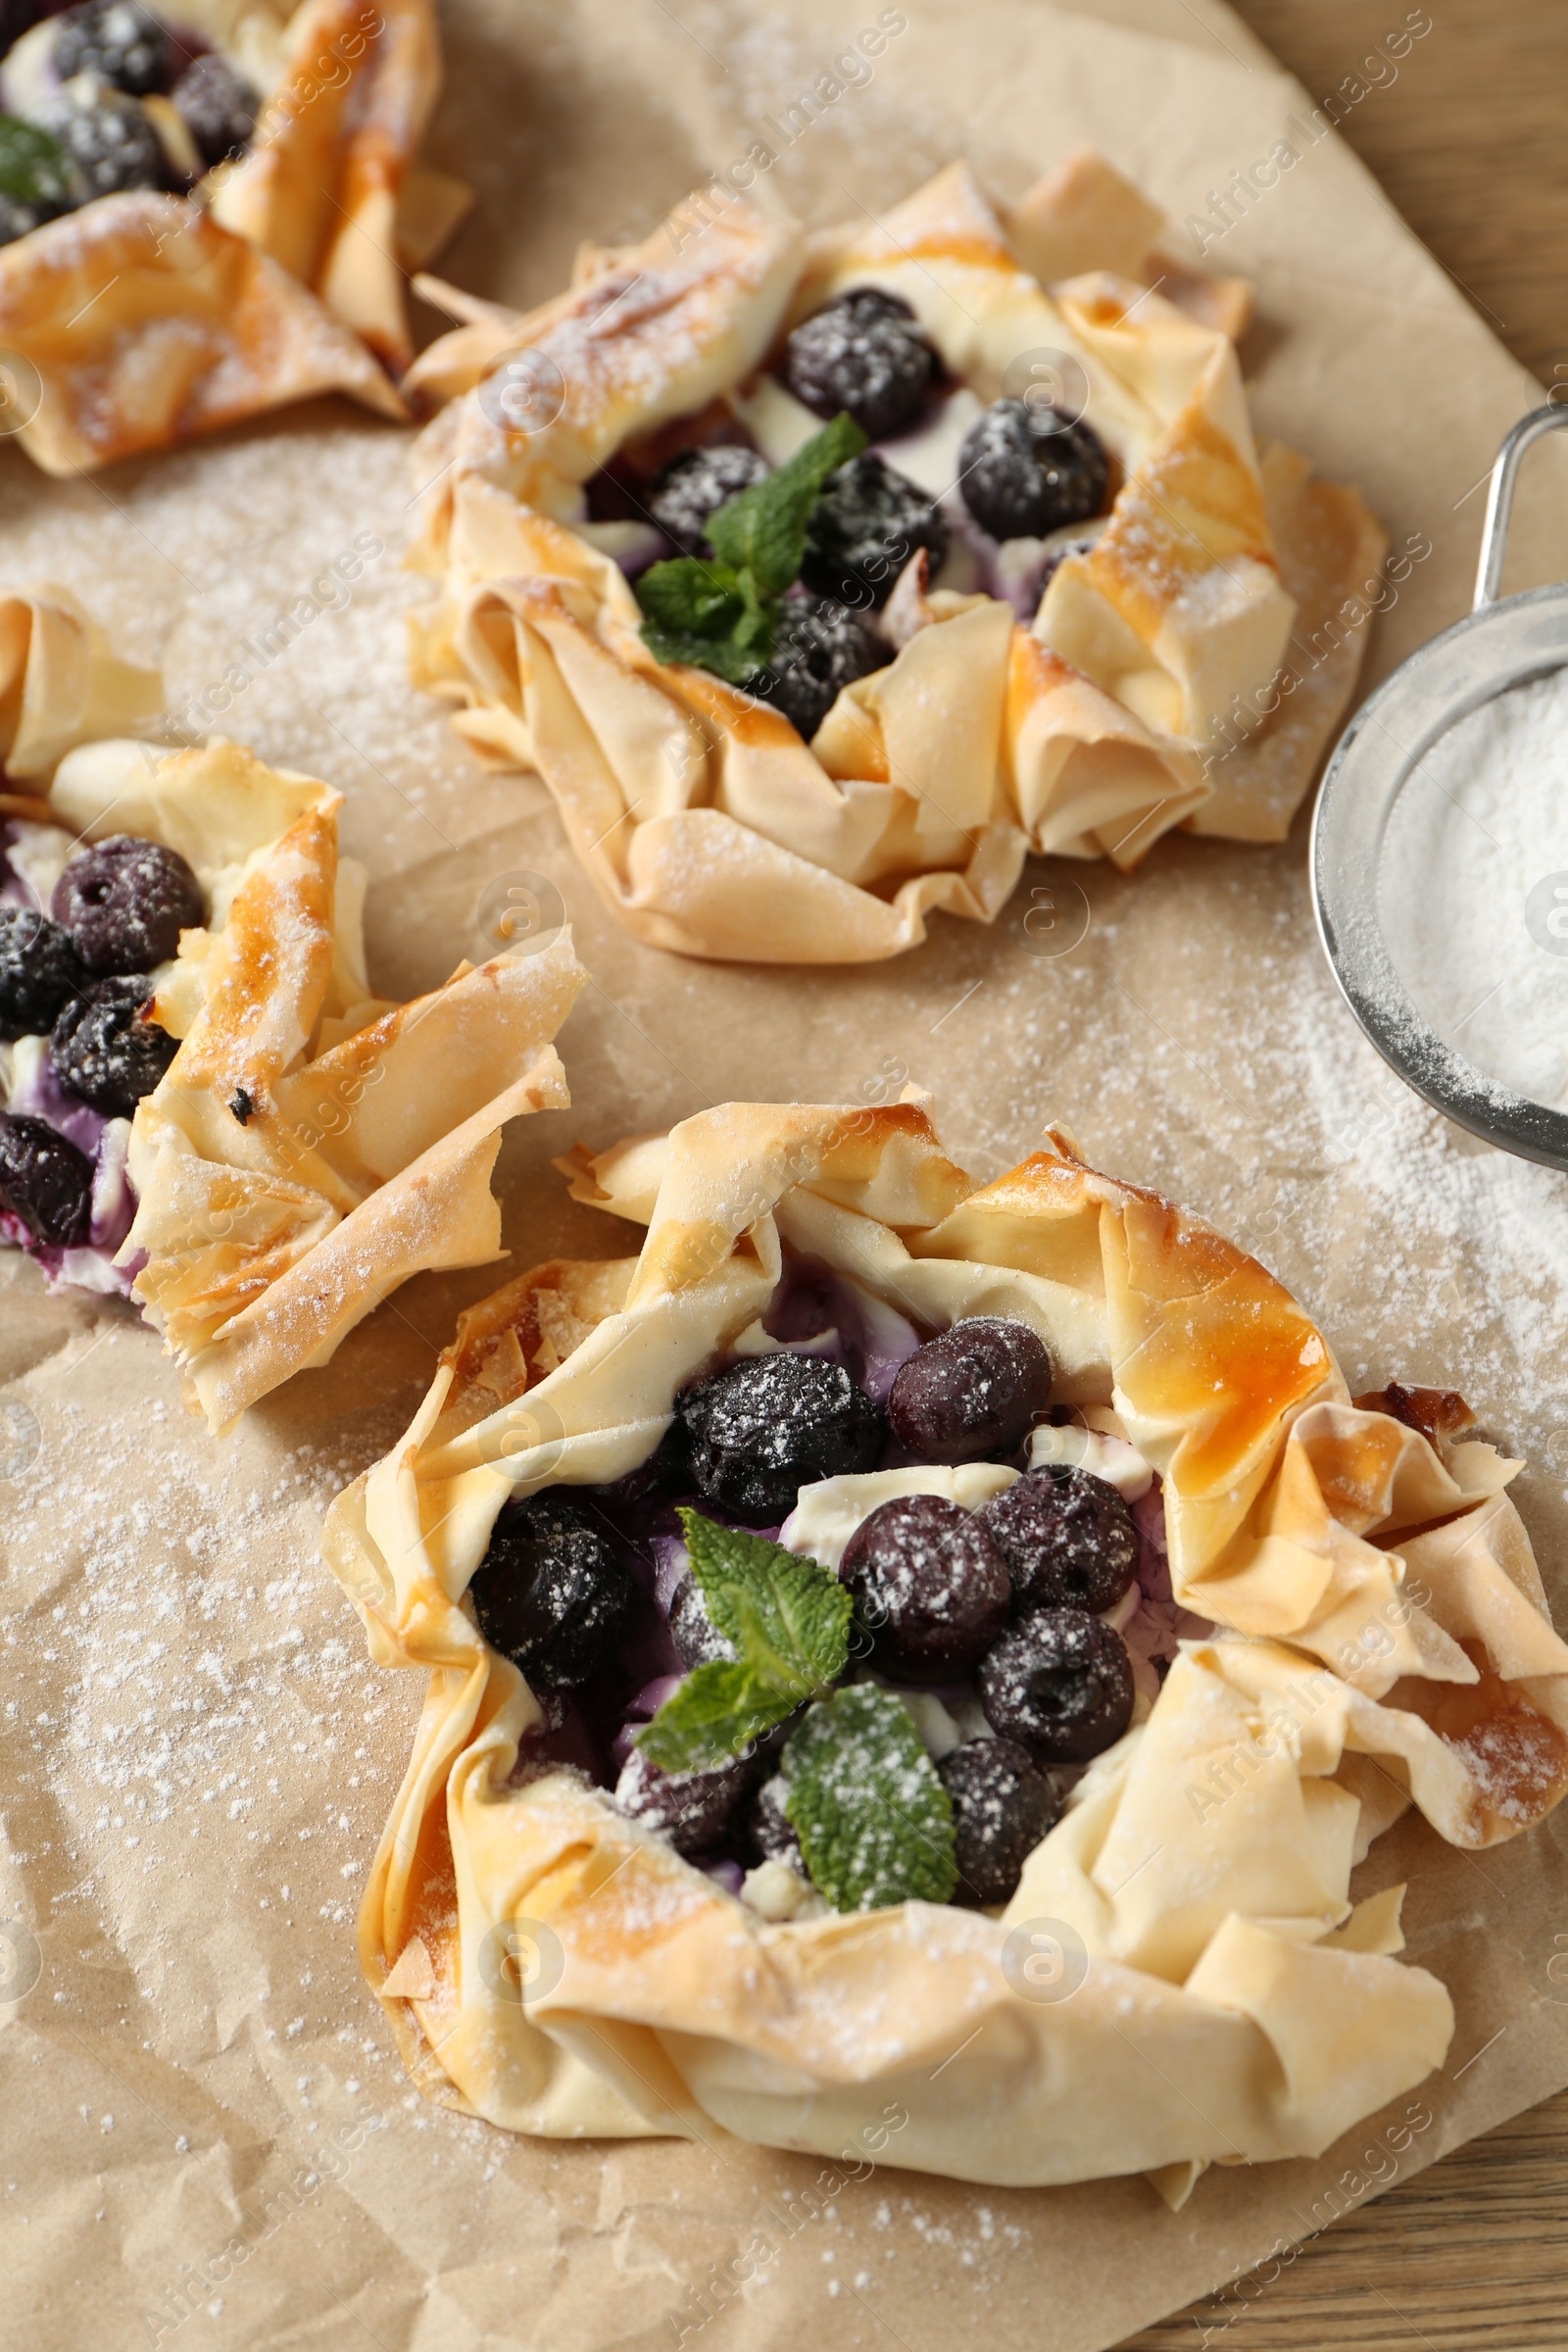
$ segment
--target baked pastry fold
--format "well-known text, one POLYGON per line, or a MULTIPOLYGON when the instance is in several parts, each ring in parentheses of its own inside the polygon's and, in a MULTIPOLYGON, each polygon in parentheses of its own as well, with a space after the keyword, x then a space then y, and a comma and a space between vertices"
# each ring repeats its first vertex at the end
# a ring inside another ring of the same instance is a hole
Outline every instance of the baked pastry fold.
POLYGON ((22 790, 4 795, 11 814, 42 814, 41 797, 51 773, 67 751, 81 743, 127 733, 156 716, 165 706, 161 673, 123 662, 70 590, 46 581, 0 592, 0 779, 22 790))
POLYGON ((374 998, 366 975, 362 929, 365 870, 337 854, 338 795, 310 776, 271 769, 241 746, 216 739, 175 755, 137 742, 108 742, 68 755, 55 775, 50 813, 88 840, 131 832, 172 848, 195 869, 211 911, 208 927, 181 932, 177 959, 160 970, 150 1016, 181 1042, 165 1077, 134 1110, 128 1161, 137 1213, 118 1262, 134 1270, 133 1294, 183 1368, 194 1399, 218 1431, 297 1370, 325 1363, 349 1331, 416 1271, 488 1263, 503 1254, 490 1176, 507 1119, 570 1101, 552 1041, 585 979, 564 935, 533 956, 498 956, 405 1005, 374 998))
POLYGON ((658 1136, 564 1161, 575 1198, 648 1229, 636 1258, 542 1264, 467 1312, 405 1439, 331 1506, 324 1546, 381 1663, 429 1669, 427 1703, 361 1909, 361 1955, 420 2086, 515 2131, 553 2135, 719 2132, 832 2156, 899 2101, 901 2165, 997 2183, 1051 2182, 1145 2169, 1178 2201, 1204 2164, 1311 2154, 1442 2062, 1452 2022, 1440 1982, 1397 1961, 1399 1888, 1355 1901, 1350 1875, 1373 1838, 1412 1802, 1449 1842, 1479 1848, 1539 1820, 1568 1786, 1568 1650, 1554 1633, 1507 1483, 1515 1468, 1458 1425, 1352 1402, 1323 1336, 1274 1278, 1197 1218, 1087 1167, 1061 1133, 1001 1180, 977 1189, 943 1152, 926 1109, 911 1101, 883 1109, 728 1103, 658 1136), (1048 1342, 1061 1402, 1107 1411, 1160 1476, 1174 1594, 1216 1629, 1182 1648, 1149 1716, 1090 1768, 1001 1917, 927 1904, 770 1926, 569 1770, 518 1761, 542 1709, 517 1669, 486 1645, 463 1597, 510 1495, 621 1478, 653 1452, 684 1383, 757 1338, 791 1251, 928 1331, 979 1314, 1026 1321, 1048 1342))
MULTIPOLYGON (((394 383, 412 359, 402 273, 424 263, 459 223, 470 200, 465 184, 417 164, 417 151, 441 85, 441 62, 433 0, 302 0, 294 9, 266 0, 240 11, 218 0, 186 0, 178 18, 262 95, 262 113, 245 153, 205 172, 188 198, 138 189, 95 198, 0 247, 0 342, 5 348, 18 439, 46 472, 66 474, 185 439, 318 393, 340 390, 392 418, 408 415, 394 383)), ((179 148, 192 174, 202 162, 168 98, 152 98, 162 143, 179 148)))
POLYGON ((1320 627, 1382 563, 1383 538, 1356 492, 1311 482, 1304 460, 1254 449, 1232 337, 1241 300, 1185 306, 1124 269, 1156 215, 1100 159, 1082 156, 1004 216, 958 164, 888 213, 809 237, 738 202, 695 226, 685 206, 638 248, 584 255, 571 289, 526 317, 450 296, 466 322, 423 353, 406 380, 412 397, 447 402, 416 448, 422 519, 412 561, 443 578, 441 600, 410 620, 414 681, 460 706, 454 723, 487 763, 539 769, 596 887, 644 941, 701 956, 789 962, 878 960, 919 943, 931 908, 993 921, 1033 852, 1136 863, 1177 824, 1248 839, 1282 838, 1353 684, 1367 609, 1298 679, 1291 632, 1320 627), (858 287, 878 287, 911 310, 955 385, 991 402, 1036 360, 1084 386, 1083 412, 1123 475, 1095 544, 1058 560, 1032 621, 1002 600, 940 588, 915 551, 880 623, 898 650, 890 665, 844 685, 808 747, 778 710, 705 670, 653 661, 632 590, 587 514, 584 486, 621 452, 718 403, 754 423, 778 386, 753 375, 793 322, 858 287), (1080 266, 1049 288, 1026 261, 1080 266))
POLYGON ((0 249, 0 336, 18 372, 18 401, 32 412, 16 436, 45 472, 66 475, 203 433, 320 393, 341 390, 389 417, 406 414, 395 388, 366 347, 307 290, 267 256, 180 198, 131 191, 103 198, 0 249))
POLYGON ((403 268, 423 262, 463 217, 470 198, 464 184, 416 166, 416 158, 442 83, 439 36, 432 0, 302 0, 282 29, 280 71, 250 151, 219 174, 212 198, 213 217, 305 283, 399 378, 412 360, 403 285, 403 268), (404 204, 412 173, 416 175, 410 204, 404 204))

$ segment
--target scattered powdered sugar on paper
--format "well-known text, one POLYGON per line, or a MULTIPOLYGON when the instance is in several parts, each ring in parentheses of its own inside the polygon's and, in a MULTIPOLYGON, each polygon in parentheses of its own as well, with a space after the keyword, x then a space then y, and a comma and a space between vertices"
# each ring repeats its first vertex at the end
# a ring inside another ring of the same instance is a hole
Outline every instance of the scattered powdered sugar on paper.
MULTIPOLYGON (((405 1738, 407 1693, 368 1663, 361 1626, 327 1582, 318 1554, 324 1505, 362 1463, 354 1450, 307 1442, 283 1449, 251 1441, 240 1459, 206 1447, 181 1414, 146 1410, 125 1394, 118 1411, 101 1379, 81 1397, 69 1378, 27 1385, 40 1434, 37 1456, 8 1494, 5 1708, 13 1792, 43 1780, 84 1866, 118 1880, 114 1900, 125 1903, 130 1880, 182 1872, 188 1842, 221 1819, 244 1842, 288 1847, 319 1838, 331 1851, 330 1876, 341 1881, 322 1912, 347 1923, 380 1824, 384 1742, 405 1738), (298 1779, 298 1757, 311 1757, 319 1808, 316 1822, 287 1826, 283 1778, 298 1779)), ((81 1358, 104 1352, 96 1371, 152 1343, 114 1320, 81 1358)))
MULTIPOLYGON (((155 1340, 120 1310, 44 1299, 20 1281, 6 1294, 22 1400, 42 1427, 39 1460, 5 1489, 8 1632, 0 1907, 35 1922, 47 1977, 4 2035, 20 2082, 53 2113, 92 2112, 17 2197, 57 2228, 114 2198, 111 2228, 64 2236, 43 2280, 85 2278, 118 2321, 128 2275, 155 2300, 230 2236, 236 2200, 309 2153, 329 2098, 371 2102, 387 2119, 334 2202, 280 2224, 276 2250, 223 2289, 229 2341, 252 2344, 352 2308, 385 2341, 456 2325, 502 2343, 523 2324, 565 2340, 590 2304, 627 2343, 653 2336, 710 2261, 728 2257, 761 2193, 800 2222, 753 2291, 790 2298, 832 2228, 849 2320, 875 2342, 883 2288, 927 2245, 942 2327, 960 2341, 985 2301, 1011 2327, 1043 2277, 1071 2278, 1073 2216, 1124 2215, 1130 2242, 1186 2243, 1207 2207, 1173 2225, 1137 2181, 1049 2199, 898 2175, 898 2134, 825 2211, 787 2205, 817 2165, 727 2148, 519 2142, 427 2102, 408 2083, 355 1958, 352 1914, 412 1741, 421 1678, 370 1668, 358 1623, 318 1558, 321 1510, 341 1482, 387 1446, 452 1327, 452 1292, 412 1285, 318 1374, 305 1376, 220 1447, 181 1416, 155 1340), (354 1416, 406 1319, 418 1328, 402 1390, 354 1416)), ((600 909, 535 782, 486 775, 406 678, 401 617, 431 591, 397 568, 411 514, 407 436, 362 418, 311 411, 85 481, 45 483, 0 452, 6 574, 64 578, 136 659, 165 658, 173 706, 228 689, 210 724, 346 789, 345 849, 369 864, 372 981, 402 987, 405 934, 418 930, 421 986, 435 952, 468 953, 475 905, 494 876, 524 867, 558 884, 594 976, 564 1046, 577 1108, 517 1125, 503 1155, 513 1263, 468 1277, 468 1298, 555 1250, 612 1256, 633 1245, 627 1228, 566 1208, 546 1160, 580 1134, 598 1148, 728 1098, 884 1101, 909 1077, 927 1086, 954 1156, 985 1178, 1031 1150, 1047 1117, 1065 1119, 1099 1165, 1164 1190, 1253 1249, 1317 1315, 1356 1388, 1397 1377, 1459 1386, 1497 1431, 1546 1471, 1520 1486, 1549 1589, 1560 1583, 1540 1504, 1568 1467, 1568 1373, 1559 1345, 1568 1280, 1568 1194, 1561 1179, 1472 1145, 1402 1089, 1357 1033, 1317 954, 1300 852, 1170 840, 1137 876, 1036 861, 994 930, 937 918, 926 949, 872 971, 782 972, 691 964, 636 947, 600 909), (1083 892, 1090 929, 1071 955, 1043 958, 1023 926, 1034 889, 1083 892), (328 569, 367 533, 383 544, 340 598, 328 569)), ((901 194, 963 144, 948 122, 890 151, 893 66, 840 99, 780 162, 773 184, 823 220, 901 194)), ((731 160, 730 127, 777 109, 821 67, 809 32, 697 3, 652 30, 672 61, 706 41, 740 84, 701 148, 715 169, 731 160)), ((596 214, 569 218, 530 189, 559 245, 607 226, 604 188, 645 184, 647 146, 626 162, 590 144, 596 214)), ((530 9, 528 69, 543 90, 568 35, 530 9)))
POLYGON ((1441 1038, 1493 1079, 1538 1101, 1560 1107, 1568 1091, 1568 670, 1559 670, 1496 696, 1456 722, 1424 755, 1403 785, 1391 816, 1378 874, 1380 914, 1389 951, 1413 1002, 1441 1038))

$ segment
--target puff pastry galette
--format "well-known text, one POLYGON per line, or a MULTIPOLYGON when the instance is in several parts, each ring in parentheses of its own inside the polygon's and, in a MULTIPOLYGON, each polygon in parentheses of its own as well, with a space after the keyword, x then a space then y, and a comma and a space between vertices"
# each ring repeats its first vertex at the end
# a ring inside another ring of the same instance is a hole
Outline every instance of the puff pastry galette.
POLYGON ((1568 1785, 1568 1670, 1500 1459, 1454 1396, 1397 1389, 1353 1403, 1322 1334, 1261 1266, 1162 1198, 1094 1173, 1062 1134, 996 1183, 973 1186, 914 1101, 876 1110, 732 1103, 564 1166, 575 1198, 647 1229, 635 1258, 541 1264, 468 1312, 403 1442, 332 1506, 325 1546, 382 1663, 430 1669, 425 1712, 361 1911, 363 1961, 420 2084, 514 2131, 550 2135, 712 2133, 833 2156, 899 2103, 899 2164, 992 2183, 1046 2183, 1144 2169, 1176 2201, 1206 2163, 1310 2155, 1442 2062, 1453 2018, 1441 1982, 1398 1961, 1400 1887, 1355 1896, 1351 1875, 1375 1838, 1413 1803, 1442 1838, 1478 1849, 1537 1822, 1568 1785))
POLYGON ((9 427, 46 470, 64 473, 193 435, 312 394, 339 388, 392 416, 407 414, 393 384, 411 358, 401 273, 433 254, 466 208, 467 190, 415 161, 441 80, 433 0, 174 0, 155 11, 134 0, 86 0, 60 13, 24 0, 7 0, 0 24, 0 342, 9 427))
POLYGON ((1235 287, 1144 264, 1160 216, 1101 159, 1082 155, 1007 212, 957 164, 888 213, 812 236, 745 204, 680 207, 641 247, 583 253, 573 288, 524 318, 424 283, 466 322, 420 356, 406 382, 413 398, 446 403, 416 450, 424 519, 415 561, 443 577, 445 595, 413 622, 415 679, 464 706, 454 721, 484 759, 538 767, 598 888, 651 944, 709 956, 802 962, 874 960, 915 944, 932 907, 989 921, 1010 894, 1030 850, 1134 865, 1176 824, 1247 839, 1282 838, 1353 685, 1362 634, 1338 622, 1324 657, 1291 655, 1378 571, 1385 541, 1356 491, 1319 484, 1288 450, 1255 451, 1232 339, 1247 308, 1235 287))
POLYGON ((183 1367, 191 1397, 218 1431, 297 1370, 326 1362, 349 1330, 416 1271, 485 1264, 503 1254, 490 1175, 507 1119, 570 1100, 552 1041, 585 978, 564 935, 532 956, 499 956, 405 1005, 374 998, 367 979, 362 933, 365 871, 338 854, 339 795, 308 775, 270 769, 246 749, 220 739, 178 754, 124 738, 77 748, 59 761, 48 801, 8 798, 0 919, 0 1236, 36 1257, 51 1282, 131 1295, 183 1367))

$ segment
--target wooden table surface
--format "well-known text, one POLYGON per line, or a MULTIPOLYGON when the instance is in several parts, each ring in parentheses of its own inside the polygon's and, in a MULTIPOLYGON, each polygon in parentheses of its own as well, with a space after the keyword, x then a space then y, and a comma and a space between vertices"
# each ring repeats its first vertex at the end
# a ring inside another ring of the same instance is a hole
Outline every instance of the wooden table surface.
MULTIPOLYGON (((1458 282, 1506 347, 1548 385, 1568 381, 1568 9, 1561 0, 1425 0, 1433 27, 1402 61, 1397 80, 1349 114, 1343 132, 1415 232, 1458 282)), ((1333 90, 1384 31, 1404 22, 1406 0, 1231 0, 1232 7, 1317 101, 1333 90)))
MULTIPOLYGON (((1568 2345, 1568 2093, 1562 2093, 1364 2206, 1313 2242, 1244 2309, 1207 2301, 1131 2339, 1121 2352, 1170 2352, 1206 2345, 1230 2352, 1411 2352, 1422 2344, 1446 2352, 1562 2352, 1568 2345)), ((1502 342, 1548 386, 1568 382, 1568 4, 1563 0, 1426 0, 1434 29, 1408 56, 1397 82, 1349 117, 1345 134, 1408 222, 1468 294, 1502 342)), ((1231 0, 1248 24, 1319 101, 1405 11, 1397 0, 1231 0)))

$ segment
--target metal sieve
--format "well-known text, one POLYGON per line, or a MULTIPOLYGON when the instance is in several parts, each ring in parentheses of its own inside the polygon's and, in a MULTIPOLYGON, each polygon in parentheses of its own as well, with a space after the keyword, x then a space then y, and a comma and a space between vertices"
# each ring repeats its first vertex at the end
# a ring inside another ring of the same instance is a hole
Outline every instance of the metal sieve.
POLYGON ((1345 732, 1328 766, 1312 825, 1310 874, 1319 934, 1338 984, 1364 1034, 1402 1080, 1448 1118, 1485 1141, 1531 1160, 1568 1171, 1568 1116, 1486 1076, 1435 1032, 1409 998, 1385 943, 1377 908, 1378 872, 1388 826, 1406 780, 1437 740, 1471 711, 1509 689, 1568 664, 1568 582, 1497 599, 1516 479, 1524 453, 1545 432, 1568 424, 1568 407, 1547 405, 1521 418, 1503 441, 1494 466, 1472 612, 1412 655, 1364 704, 1345 732))

